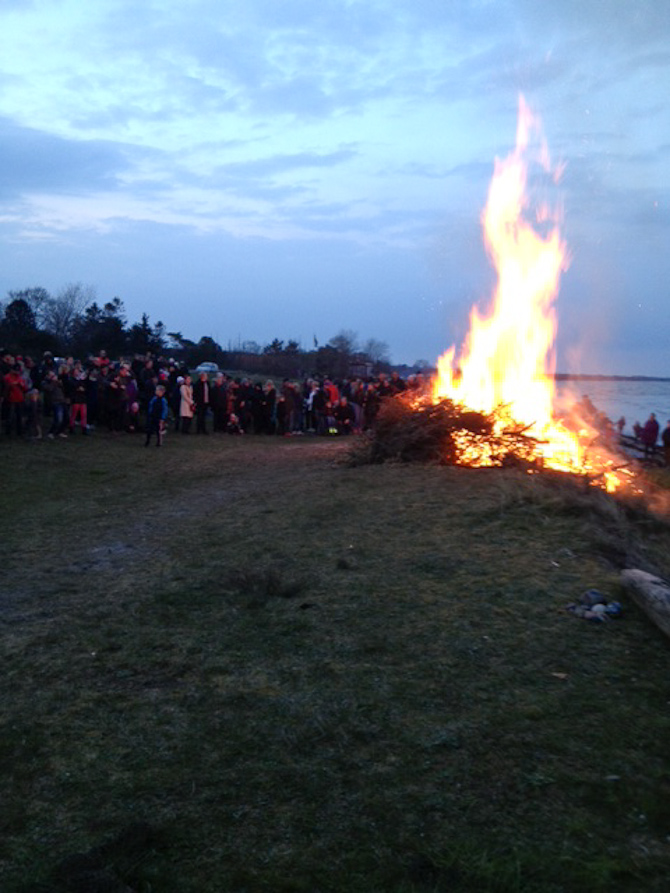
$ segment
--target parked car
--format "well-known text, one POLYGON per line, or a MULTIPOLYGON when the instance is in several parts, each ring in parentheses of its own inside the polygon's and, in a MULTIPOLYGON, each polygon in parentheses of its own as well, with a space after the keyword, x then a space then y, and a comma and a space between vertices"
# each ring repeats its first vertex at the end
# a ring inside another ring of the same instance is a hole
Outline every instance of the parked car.
POLYGON ((200 373, 204 372, 209 373, 217 373, 220 371, 218 365, 213 362, 203 362, 198 365, 195 370, 196 373, 200 373))

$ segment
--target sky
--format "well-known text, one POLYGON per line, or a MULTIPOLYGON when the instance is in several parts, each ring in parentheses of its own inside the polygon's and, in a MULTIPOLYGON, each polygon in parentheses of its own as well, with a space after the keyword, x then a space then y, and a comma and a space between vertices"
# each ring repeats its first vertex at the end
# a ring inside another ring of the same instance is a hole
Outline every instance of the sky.
POLYGON ((53 293, 75 281, 94 288, 99 304, 119 296, 132 323, 144 314, 195 341, 207 334, 224 346, 295 338, 306 350, 345 330, 386 342, 394 363, 434 362, 450 345, 462 343, 472 305, 487 308, 496 279, 483 243, 481 218, 495 161, 513 150, 520 93, 541 119, 552 160, 565 169, 560 184, 562 232, 571 256, 556 299, 558 371, 670 377, 670 3, 653 0, 291 0, 0 0, 0 302, 12 291, 40 285, 53 293))

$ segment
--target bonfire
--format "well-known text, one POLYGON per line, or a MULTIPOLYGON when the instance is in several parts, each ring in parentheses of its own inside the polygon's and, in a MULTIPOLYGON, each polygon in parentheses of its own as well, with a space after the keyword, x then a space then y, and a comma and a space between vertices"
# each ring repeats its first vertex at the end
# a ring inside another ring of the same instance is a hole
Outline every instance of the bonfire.
POLYGON ((486 248, 498 275, 490 313, 482 315, 475 307, 471 312, 469 333, 458 356, 453 346, 438 360, 438 369, 429 394, 385 402, 370 438, 355 450, 354 461, 383 461, 388 458, 431 460, 474 467, 522 463, 530 473, 545 468, 581 475, 610 492, 629 485, 634 474, 604 440, 588 419, 574 414, 567 420, 556 411, 554 379, 555 365, 554 344, 557 327, 555 305, 561 273, 568 267, 568 252, 560 231, 561 210, 544 199, 531 201, 528 195, 529 170, 534 183, 559 184, 562 167, 553 167, 540 125, 521 96, 515 148, 505 159, 496 162, 482 219, 486 248))

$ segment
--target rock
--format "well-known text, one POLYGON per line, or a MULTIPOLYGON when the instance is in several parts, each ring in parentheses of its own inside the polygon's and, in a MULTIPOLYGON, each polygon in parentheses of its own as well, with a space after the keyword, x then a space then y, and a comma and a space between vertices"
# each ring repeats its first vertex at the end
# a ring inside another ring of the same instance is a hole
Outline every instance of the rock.
POLYGON ((591 607, 600 604, 605 604, 607 601, 606 597, 598 589, 589 589, 581 596, 580 600, 582 604, 591 607))

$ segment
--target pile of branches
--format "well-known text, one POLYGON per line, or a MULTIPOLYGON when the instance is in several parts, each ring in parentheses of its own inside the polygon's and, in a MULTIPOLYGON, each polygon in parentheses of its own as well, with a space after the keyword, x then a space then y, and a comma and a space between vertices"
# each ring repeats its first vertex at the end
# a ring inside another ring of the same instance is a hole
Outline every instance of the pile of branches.
POLYGON ((536 440, 525 434, 525 428, 510 426, 501 433, 495 433, 496 413, 488 415, 466 409, 447 398, 435 403, 426 398, 418 399, 401 395, 383 401, 372 429, 356 440, 349 454, 349 463, 353 465, 376 464, 390 461, 432 463, 451 465, 518 465, 526 467, 538 467, 536 440), (474 455, 486 456, 486 461, 477 460, 474 455))

